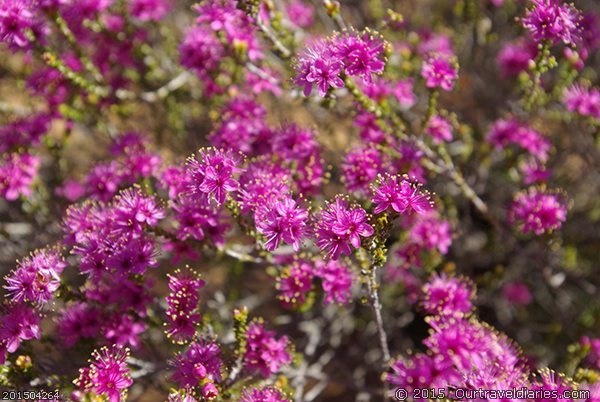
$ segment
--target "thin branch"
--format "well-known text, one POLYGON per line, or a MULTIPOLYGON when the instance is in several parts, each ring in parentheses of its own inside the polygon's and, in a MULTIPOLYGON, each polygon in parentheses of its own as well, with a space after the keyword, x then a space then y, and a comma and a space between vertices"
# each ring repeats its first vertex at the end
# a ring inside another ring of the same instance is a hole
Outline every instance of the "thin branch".
POLYGON ((388 127, 398 139, 412 142, 424 155, 423 161, 426 167, 435 172, 444 174, 454 181, 464 195, 479 211, 483 215, 491 222, 495 222, 494 218, 489 214, 489 209, 485 203, 477 194, 466 181, 463 176, 458 170, 450 158, 443 158, 418 137, 407 134, 405 125, 401 120, 399 116, 392 112, 383 109, 371 99, 365 96, 350 77, 345 77, 344 82, 349 91, 361 105, 365 109, 380 118, 388 118, 393 127, 388 127))
POLYGON ((271 75, 259 67, 252 63, 248 62, 246 64, 246 68, 257 75, 261 78, 267 81, 271 84, 276 86, 280 83, 271 75))
POLYGON ((171 93, 180 88, 188 82, 192 76, 189 71, 183 71, 164 85, 154 91, 144 92, 139 95, 132 91, 126 90, 118 90, 116 94, 119 99, 124 100, 134 100, 139 97, 141 99, 149 103, 153 103, 166 98, 171 93))
POLYGON ((255 21, 257 26, 263 33, 273 44, 277 50, 281 53, 282 57, 287 58, 291 57, 292 53, 276 36, 274 32, 266 25, 261 21, 260 16, 257 16, 255 21))
POLYGON ((369 295, 369 303, 373 312, 379 337, 380 346, 382 351, 382 360, 383 358, 382 366, 386 367, 391 358, 388 343, 387 335, 383 326, 383 321, 381 312, 382 308, 378 293, 377 272, 378 267, 375 264, 371 269, 367 277, 367 284, 369 295))
POLYGON ((256 257, 246 253, 229 248, 225 248, 221 250, 228 256, 243 262, 263 263, 264 259, 260 257, 256 257))

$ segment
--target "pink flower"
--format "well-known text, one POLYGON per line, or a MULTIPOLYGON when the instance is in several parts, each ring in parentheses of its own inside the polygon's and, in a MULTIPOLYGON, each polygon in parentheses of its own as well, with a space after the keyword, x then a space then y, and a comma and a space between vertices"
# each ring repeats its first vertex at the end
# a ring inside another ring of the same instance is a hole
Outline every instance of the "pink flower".
POLYGON ((129 353, 128 349, 118 348, 103 348, 99 351, 94 351, 93 356, 94 360, 91 363, 89 369, 81 369, 79 378, 76 382, 79 387, 84 389, 93 391, 98 394, 107 396, 110 402, 118 402, 123 400, 126 390, 133 382, 130 376, 130 371, 126 363, 126 359, 129 353))
POLYGON ((547 181, 550 176, 551 172, 544 165, 534 158, 526 160, 519 165, 519 169, 523 175, 523 182, 527 185, 544 182, 547 181))
POLYGON ((593 88, 587 88, 578 84, 574 84, 565 90, 563 98, 563 102, 568 110, 584 116, 591 116, 600 119, 600 90, 593 88))
POLYGON ((178 270, 176 270, 174 275, 168 275, 169 281, 169 294, 166 298, 167 307, 166 314, 167 336, 178 342, 182 342, 192 339, 196 331, 196 327, 201 320, 201 316, 198 312, 199 297, 198 292, 205 284, 204 280, 199 279, 194 271, 190 270, 184 273, 178 270))
POLYGON ((522 149, 526 151, 540 161, 546 161, 551 144, 542 134, 523 124, 514 119, 498 119, 492 126, 486 136, 486 140, 492 144, 499 150, 509 144, 516 144, 522 149))
POLYGON ((523 283, 517 282, 511 282, 505 284, 502 289, 502 295, 504 299, 513 304, 518 305, 526 305, 532 302, 532 296, 530 291, 528 287, 523 283))
POLYGON ((222 363, 220 355, 220 348, 217 343, 204 340, 195 341, 183 352, 176 356, 172 364, 174 367, 173 380, 181 387, 193 387, 201 380, 205 378, 212 381, 221 381, 221 375, 222 363))
POLYGON ((242 394, 241 398, 239 402, 292 402, 288 399, 286 399, 278 389, 271 387, 268 387, 260 389, 255 388, 244 390, 242 394))
POLYGON ((384 41, 367 33, 361 37, 354 34, 345 34, 335 38, 333 45, 333 52, 335 56, 339 57, 344 66, 345 72, 350 76, 356 76, 361 77, 363 81, 372 82, 372 74, 381 74, 385 66, 385 62, 381 60, 384 50, 384 41))
POLYGON ((0 41, 5 42, 17 48, 25 48, 30 44, 26 32, 34 27, 35 23, 34 9, 36 3, 26 0, 5 0, 0 3, 0 41))
POLYGON ((425 133, 426 133, 432 137, 434 142, 439 144, 445 141, 452 141, 452 126, 449 120, 441 116, 436 114, 430 118, 425 129, 425 133))
POLYGON ((142 21, 160 21, 168 12, 171 6, 170 1, 168 0, 130 0, 130 6, 131 14, 138 19, 142 21))
POLYGON ((460 315, 468 313, 473 309, 472 300, 474 297, 474 285, 468 282, 466 279, 453 277, 449 277, 442 273, 432 275, 428 282, 423 287, 423 292, 422 305, 425 311, 429 314, 435 314, 443 316, 447 316, 460 315))
POLYGON ((10 201, 14 201, 20 196, 28 197, 32 195, 31 184, 37 175, 40 164, 40 159, 36 156, 28 154, 21 154, 11 153, 0 159, 0 195, 10 201))
POLYGON ((446 57, 451 57, 454 53, 452 42, 449 36, 441 33, 426 30, 420 33, 421 41, 418 46, 417 50, 418 54, 422 57, 433 55, 438 55, 446 57))
POLYGON ((535 187, 531 187, 525 192, 518 193, 515 197, 509 212, 509 223, 515 222, 519 224, 523 233, 533 232, 538 235, 558 229, 566 219, 567 211, 567 206, 559 200, 558 195, 544 192, 544 191, 535 187))
POLYGON ((219 40, 208 28, 201 26, 195 26, 185 31, 182 42, 179 47, 180 57, 180 63, 185 67, 196 72, 200 78, 207 76, 209 72, 216 69, 225 55, 225 49, 219 40))
POLYGON ((39 304, 44 304, 50 301, 60 285, 60 275, 67 264, 57 250, 53 249, 36 250, 31 256, 26 258, 19 263, 17 269, 13 270, 6 278, 7 284, 3 287, 7 290, 7 294, 13 302, 19 303, 28 301, 39 304))
MULTIPOLYGON (((392 372, 386 374, 385 381, 396 387, 404 388, 408 391, 412 392, 416 389, 423 388, 445 387, 449 384, 455 384, 460 377, 459 373, 452 365, 450 361, 441 356, 431 356, 420 353, 408 358, 401 358, 394 361, 391 366, 392 372)), ((426 400, 429 398, 415 398, 421 400, 426 400)))
POLYGON ((312 90, 312 86, 316 85, 319 91, 319 96, 323 97, 326 95, 330 88, 340 88, 344 86, 342 79, 339 76, 343 68, 342 62, 318 58, 315 57, 314 60, 306 61, 304 65, 302 65, 302 71, 304 71, 298 79, 298 82, 304 82, 304 95, 309 96, 312 90))
POLYGON ((230 153, 221 150, 211 149, 203 149, 199 151, 198 158, 188 158, 187 165, 187 172, 191 179, 190 189, 193 194, 204 193, 210 195, 219 204, 224 204, 227 192, 237 191, 239 187, 239 182, 232 176, 240 170, 237 166, 238 162, 230 153))
POLYGON ((278 291, 277 298, 282 301, 282 304, 287 307, 300 307, 306 302, 308 294, 312 288, 312 283, 314 276, 313 267, 306 262, 302 261, 294 261, 290 266, 285 268, 278 277, 276 287, 278 291))
POLYGON ((325 304, 329 304, 335 302, 341 304, 347 304, 351 296, 352 278, 352 274, 350 269, 338 261, 330 261, 326 262, 322 261, 317 261, 315 269, 316 275, 321 278, 323 290, 325 294, 325 304))
POLYGON ((121 192, 116 198, 112 210, 114 222, 113 231, 124 234, 138 236, 142 234, 144 226, 155 227, 159 221, 166 217, 163 209, 157 205, 156 201, 151 197, 144 196, 141 192, 139 188, 130 188, 121 192))
POLYGON ((130 346, 135 349, 139 348, 140 344, 139 334, 144 332, 147 327, 143 322, 136 322, 129 314, 119 314, 121 315, 116 315, 107 323, 103 329, 104 335, 109 344, 120 346, 130 346))
MULTIPOLYGON (((8 307, 8 311, 1 317, 0 324, 0 349, 13 353, 18 349, 22 341, 26 340, 30 340, 34 338, 39 339, 42 335, 39 327, 40 315, 31 308, 23 304, 15 304, 8 307)), ((2 354, 0 360, 5 359, 2 354)))
POLYGON ((600 338, 590 338, 584 335, 580 340, 581 345, 589 350, 585 359, 586 364, 593 368, 595 370, 600 370, 600 338))
POLYGON ((214 399, 218 397, 219 393, 216 387, 213 382, 207 382, 202 388, 202 394, 205 399, 209 401, 214 399))
POLYGON ((306 226, 308 217, 308 212, 300 206, 291 197, 287 196, 285 198, 275 201, 272 205, 266 204, 256 213, 255 218, 257 230, 266 237, 265 248, 270 251, 275 250, 279 245, 282 240, 289 244, 292 244, 294 251, 298 252, 300 248, 302 238, 306 230, 306 226))
POLYGON ((101 322, 100 323, 99 311, 95 308, 83 303, 74 303, 65 307, 57 321, 58 332, 60 336, 60 340, 64 347, 70 348, 75 345, 80 338, 93 338, 99 333, 101 322))
POLYGON ((497 62, 500 67, 503 76, 505 77, 518 75, 522 71, 528 71, 530 61, 536 58, 538 51, 537 46, 531 42, 519 41, 521 42, 509 43, 504 45, 498 54, 497 58, 497 62))
POLYGON ((261 322, 254 322, 249 325, 247 332, 247 350, 244 359, 245 364, 248 369, 259 371, 263 377, 267 378, 272 374, 277 373, 281 367, 290 363, 292 359, 290 354, 287 350, 288 344, 288 338, 285 336, 277 339, 274 332, 266 330, 261 322))
POLYGON ((378 214, 391 208, 396 212, 401 214, 412 211, 422 215, 433 208, 433 203, 428 192, 422 191, 419 183, 412 182, 405 176, 396 176, 386 175, 385 178, 379 178, 380 185, 374 189, 373 203, 377 205, 374 210, 374 214, 378 214))
POLYGON ((438 218, 435 213, 425 213, 427 214, 417 216, 413 225, 410 229, 409 237, 412 242, 419 245, 424 248, 429 250, 438 249, 441 254, 447 254, 452 241, 451 227, 448 221, 438 218))
POLYGON ((355 192, 359 192, 363 194, 368 194, 370 186, 382 169, 383 161, 382 155, 378 149, 374 148, 361 147, 354 149, 347 154, 342 164, 343 179, 349 191, 355 192))
MULTIPOLYGON (((432 328, 429 337, 422 342, 445 362, 450 362, 463 376, 475 370, 484 370, 491 365, 496 365, 507 370, 511 370, 518 366, 520 362, 519 352, 505 336, 494 331, 476 320, 457 317, 430 317, 427 322, 432 328)), ((500 377, 505 371, 501 371, 496 373, 500 377)))
POLYGON ((433 56, 425 60, 422 65, 421 74, 425 81, 427 87, 431 89, 440 88, 446 91, 451 91, 458 76, 457 67, 447 57, 433 56))
POLYGON ((523 25, 530 33, 532 38, 535 42, 540 43, 547 40, 556 43, 561 41, 565 44, 573 44, 580 38, 580 26, 581 14, 575 7, 558 0, 532 0, 534 6, 527 11, 525 16, 522 20, 523 25))
POLYGON ((402 107, 406 109, 410 108, 416 104, 416 96, 413 89, 413 78, 408 78, 406 79, 402 79, 398 81, 392 91, 394 96, 402 107))
POLYGON ((315 10, 313 6, 309 3, 301 0, 292 0, 288 6, 286 10, 288 14, 290 20, 293 24, 298 26, 302 28, 306 28, 312 25, 314 20, 314 14, 315 10))
POLYGON ((374 232, 373 228, 366 222, 367 218, 365 210, 357 206, 349 208, 346 201, 337 196, 334 203, 329 203, 320 214, 319 220, 316 225, 317 246, 322 250, 326 250, 328 258, 337 259, 341 254, 351 255, 350 244, 355 248, 359 248, 361 244, 361 237, 370 237, 374 232))

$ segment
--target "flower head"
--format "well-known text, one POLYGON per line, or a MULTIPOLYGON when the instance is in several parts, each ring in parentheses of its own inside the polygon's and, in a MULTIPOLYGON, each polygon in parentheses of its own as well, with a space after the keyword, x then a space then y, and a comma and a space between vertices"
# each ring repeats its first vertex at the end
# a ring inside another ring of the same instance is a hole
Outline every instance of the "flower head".
POLYGON ((224 204, 227 192, 237 191, 239 187, 239 182, 232 176, 241 169, 237 168, 238 162, 231 154, 225 151, 213 149, 203 149, 199 151, 198 158, 189 158, 187 164, 187 172, 191 179, 190 189, 193 194, 203 193, 211 196, 219 204, 224 204))
POLYGON ((3 0, 0 4, 0 41, 5 42, 17 48, 26 48, 29 44, 29 40, 27 35, 27 31, 32 29, 35 24, 35 18, 33 9, 34 3, 28 0, 3 0))
POLYGON ((366 212, 363 208, 356 206, 349 208, 347 202, 340 197, 336 197, 335 201, 327 205, 320 214, 316 227, 317 244, 321 250, 327 251, 328 258, 337 259, 341 254, 350 255, 351 253, 350 244, 355 248, 359 248, 361 244, 361 237, 369 237, 374 234, 374 229, 367 222, 367 217, 366 212))
POLYGON ((423 295, 422 306, 428 314, 438 314, 443 316, 460 315, 468 313, 473 309, 472 300, 474 296, 474 286, 463 278, 449 277, 444 274, 436 275, 432 276, 429 280, 423 287, 423 295))
MULTIPOLYGON (((34 338, 39 339, 42 335, 39 327, 40 315, 32 309, 24 304, 14 304, 9 307, 7 312, 1 317, 0 324, 0 349, 12 353, 18 349, 22 341, 29 340, 34 338)), ((0 360, 4 360, 4 356, 0 356, 0 360)))
POLYGON ((383 162, 381 152, 375 148, 370 148, 362 147, 353 150, 347 154, 342 165, 343 178, 347 188, 353 192, 359 192, 367 194, 371 184, 378 174, 381 173, 383 162))
POLYGON ((314 269, 309 263, 302 261, 295 261, 290 266, 285 268, 278 277, 276 287, 278 291, 278 298, 286 306, 300 306, 307 300, 307 296, 312 288, 312 282, 314 275, 314 269))
POLYGON ((80 377, 76 380, 76 384, 81 388, 93 391, 98 394, 107 396, 110 402, 119 402, 123 399, 127 389, 133 382, 130 376, 130 371, 126 364, 126 360, 129 353, 128 349, 118 348, 104 348, 93 353, 93 361, 88 369, 80 369, 80 377))
POLYGON ((54 249, 48 249, 44 250, 37 250, 31 256, 26 258, 18 264, 17 269, 13 270, 6 278, 7 283, 4 287, 12 301, 18 303, 29 301, 35 303, 41 304, 49 302, 60 285, 60 275, 66 266, 65 262, 58 251, 54 249))
POLYGON ((280 370, 282 366, 289 364, 291 361, 291 354, 287 351, 288 343, 288 339, 285 335, 277 339, 274 332, 266 330, 264 326, 261 322, 254 322, 249 325, 247 332, 247 350, 244 359, 247 369, 259 371, 265 379, 280 370))
POLYGON ((526 125, 520 123, 515 119, 499 119, 491 127, 486 136, 486 140, 493 144, 498 150, 509 144, 514 144, 518 146, 540 161, 546 161, 551 144, 542 134, 526 125))
POLYGON ((142 21, 159 21, 166 15, 169 10, 171 5, 168 0, 133 0, 129 2, 130 6, 131 14, 138 19, 142 21))
POLYGON ((530 60, 534 60, 538 52, 537 46, 533 42, 527 41, 519 41, 521 42, 508 43, 504 45, 498 54, 497 58, 497 62, 501 70, 503 76, 507 77, 510 76, 517 76, 522 71, 526 71, 529 67, 530 60))
POLYGON ((438 249, 441 254, 445 254, 447 253, 452 242, 452 235, 450 225, 448 221, 438 218, 435 213, 425 213, 427 214, 415 216, 415 221, 410 229, 409 238, 413 243, 420 246, 425 249, 431 250, 438 249))
POLYGON ((183 352, 176 356, 172 364, 174 368, 173 380, 181 387, 193 387, 201 380, 206 379, 212 381, 221 381, 221 375, 222 363, 220 355, 220 348, 217 343, 204 340, 200 340, 194 342, 183 352))
POLYGON ((64 308, 60 316, 57 320, 58 331, 62 345, 68 348, 74 346, 80 338, 91 338, 95 336, 99 333, 101 322, 99 310, 87 304, 78 302, 69 305, 64 308))
POLYGON ((590 338, 585 336, 580 339, 580 344, 584 347, 590 349, 585 359, 586 364, 596 370, 600 370, 600 338, 590 338))
POLYGON ((517 194, 514 199, 509 212, 509 222, 516 222, 520 224, 523 233, 534 232, 537 236, 559 228, 566 219, 567 211, 567 206, 559 200, 558 195, 545 192, 539 188, 533 187, 526 192, 522 192, 517 194))
POLYGON ((317 261, 315 269, 316 276, 320 277, 322 281, 322 287, 325 294, 325 303, 328 304, 335 302, 341 304, 347 303, 350 299, 353 280, 352 274, 350 269, 338 261, 331 260, 333 261, 317 261))
POLYGON ((197 275, 194 271, 184 272, 178 270, 172 275, 168 275, 169 279, 169 294, 166 299, 167 305, 166 316, 167 336, 178 342, 189 340, 195 335, 196 329, 196 325, 201 321, 201 316, 197 311, 199 299, 198 291, 204 286, 205 282, 197 277, 197 275))
POLYGON ((436 56, 432 56, 425 60, 422 67, 421 72, 422 77, 425 79, 426 86, 431 89, 440 88, 446 91, 451 91, 458 76, 458 70, 455 64, 448 57, 436 56))
POLYGON ((579 84, 574 84, 566 89, 563 98, 563 102, 568 110, 584 116, 591 116, 600 119, 600 90, 593 88, 587 88, 579 84))
POLYGON ((392 90, 394 96, 402 108, 408 109, 415 105, 417 101, 416 96, 414 92, 414 84, 412 78, 408 78, 406 79, 402 79, 397 82, 392 90))
POLYGON ((220 42, 209 29, 201 26, 195 26, 187 30, 179 47, 180 57, 180 61, 183 66, 196 72, 201 78, 205 77, 207 73, 217 68, 221 61, 225 56, 225 50, 220 42))
POLYGON ((372 74, 381 74, 385 66, 385 62, 381 58, 384 52, 384 44, 383 40, 367 33, 361 36, 348 33, 335 38, 333 44, 333 52, 343 64, 345 73, 350 76, 356 76, 361 77, 364 81, 369 82, 372 80, 372 74))
POLYGON ((580 36, 580 24, 581 16, 579 11, 574 6, 564 3, 559 0, 532 0, 534 6, 527 10, 526 14, 522 21, 523 26, 528 30, 533 40, 538 43, 545 41, 549 41, 553 43, 562 42, 565 44, 574 44, 580 36))
POLYGON ((392 372, 386 374, 385 381, 396 387, 408 388, 407 390, 412 391, 416 388, 445 387, 449 384, 455 384, 456 380, 460 378, 459 374, 449 361, 444 359, 440 356, 431 356, 420 353, 408 358, 401 358, 394 361, 391 366, 392 372))
POLYGON ((241 398, 239 402, 290 402, 290 400, 285 398, 282 394, 277 388, 271 387, 267 387, 259 389, 257 388, 247 389, 243 391, 241 398))
POLYGON ((515 305, 526 305, 532 302, 532 295, 530 290, 528 286, 523 283, 517 282, 511 282, 505 284, 502 289, 502 295, 505 300, 515 305))
POLYGON ((257 230, 266 237, 265 248, 270 251, 275 250, 279 245, 282 240, 287 243, 293 245, 294 251, 298 252, 300 248, 300 243, 305 232, 308 218, 308 211, 299 205, 291 197, 287 196, 285 198, 275 201, 272 205, 265 204, 256 212, 255 217, 257 230))
POLYGON ((396 212, 401 214, 413 211, 419 214, 423 214, 433 209, 433 201, 431 201, 429 193, 425 191, 421 191, 421 186, 419 183, 409 180, 407 176, 395 176, 387 175, 379 179, 380 185, 373 189, 374 195, 372 200, 375 205, 374 214, 378 214, 391 208, 396 212))
POLYGON ((121 192, 116 198, 112 210, 114 222, 113 231, 124 234, 137 236, 141 235, 144 226, 155 227, 161 219, 165 218, 165 213, 163 209, 158 206, 154 198, 143 195, 138 188, 130 188, 121 192))
POLYGON ((328 50, 331 45, 328 41, 323 42, 318 42, 314 47, 306 49, 299 59, 297 69, 296 84, 304 88, 303 92, 305 96, 309 96, 312 91, 313 86, 317 86, 319 92, 319 96, 324 97, 331 88, 340 88, 345 85, 340 76, 344 66, 340 60, 338 59, 328 50))
POLYGON ((430 118, 425 129, 425 132, 432 137, 434 142, 438 144, 443 142, 452 140, 452 125, 449 120, 441 116, 436 114, 430 118))
POLYGON ((19 154, 13 153, 4 156, 0 162, 0 195, 10 201, 14 201, 20 196, 28 197, 32 195, 31 184, 37 175, 40 164, 40 159, 36 156, 28 154, 19 154))
POLYGON ((140 321, 136 321, 128 314, 114 314, 112 318, 105 324, 103 330, 104 336, 109 343, 118 346, 130 346, 135 349, 139 348, 140 344, 139 334, 144 332, 147 329, 146 324, 140 321))

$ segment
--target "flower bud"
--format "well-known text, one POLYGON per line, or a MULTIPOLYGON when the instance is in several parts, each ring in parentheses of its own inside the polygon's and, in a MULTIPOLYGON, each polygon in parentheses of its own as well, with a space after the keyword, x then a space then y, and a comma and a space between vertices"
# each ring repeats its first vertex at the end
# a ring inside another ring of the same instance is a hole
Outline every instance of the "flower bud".
POLYGON ((203 397, 207 399, 207 400, 211 400, 215 399, 218 395, 219 393, 216 387, 212 382, 207 382, 203 387, 203 397))

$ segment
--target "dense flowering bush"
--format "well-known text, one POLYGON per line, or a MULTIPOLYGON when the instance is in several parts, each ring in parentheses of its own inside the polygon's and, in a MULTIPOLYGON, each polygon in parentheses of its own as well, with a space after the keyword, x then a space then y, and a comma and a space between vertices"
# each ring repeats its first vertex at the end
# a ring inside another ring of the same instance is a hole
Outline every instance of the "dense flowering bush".
POLYGON ((4 276, 0 309, 0 392, 8 400, 124 401, 133 400, 274 402, 498 399, 477 390, 524 390, 532 392, 502 400, 600 401, 600 179, 600 15, 596 0, 445 0, 341 2, 330 0, 0 0, 0 267, 4 276))

